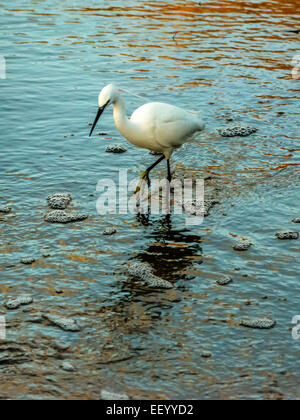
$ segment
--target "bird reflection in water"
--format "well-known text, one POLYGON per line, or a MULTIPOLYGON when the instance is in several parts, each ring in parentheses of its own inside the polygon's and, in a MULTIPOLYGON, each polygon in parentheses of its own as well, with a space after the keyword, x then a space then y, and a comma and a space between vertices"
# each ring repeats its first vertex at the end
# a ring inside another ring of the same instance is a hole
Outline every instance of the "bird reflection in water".
POLYGON ((186 277, 187 268, 191 266, 196 260, 198 265, 202 263, 202 258, 201 237, 192 233, 186 228, 179 229, 172 226, 172 215, 167 215, 156 220, 150 219, 151 215, 138 215, 137 218, 145 227, 151 229, 150 233, 144 235, 150 239, 148 246, 145 249, 138 253, 134 260, 150 264, 156 275, 172 282, 186 277))

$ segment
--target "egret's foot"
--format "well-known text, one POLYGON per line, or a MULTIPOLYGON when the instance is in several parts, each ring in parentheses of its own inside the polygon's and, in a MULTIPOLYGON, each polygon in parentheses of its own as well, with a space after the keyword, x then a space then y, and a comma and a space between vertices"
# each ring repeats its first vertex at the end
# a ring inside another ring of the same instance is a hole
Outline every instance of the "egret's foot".
POLYGON ((141 185, 143 181, 146 181, 149 188, 151 184, 150 182, 149 173, 149 171, 145 170, 142 174, 140 178, 140 181, 134 193, 135 194, 137 194, 141 189, 141 185))

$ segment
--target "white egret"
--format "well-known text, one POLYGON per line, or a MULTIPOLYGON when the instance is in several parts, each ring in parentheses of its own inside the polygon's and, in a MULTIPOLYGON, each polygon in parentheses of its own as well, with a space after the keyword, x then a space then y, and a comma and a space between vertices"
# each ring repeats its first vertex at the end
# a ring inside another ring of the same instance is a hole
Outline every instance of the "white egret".
POLYGON ((170 158, 174 150, 179 148, 197 132, 203 130, 205 126, 202 120, 199 116, 175 106, 169 104, 157 102, 148 103, 140 107, 134 111, 130 119, 126 116, 125 105, 118 88, 114 84, 109 84, 102 89, 98 98, 98 104, 99 108, 90 132, 90 137, 96 125, 105 108, 111 104, 113 105, 113 112, 115 124, 118 129, 123 136, 136 147, 143 148, 163 154, 157 161, 143 172, 141 179, 147 181, 150 185, 149 172, 163 160, 167 159, 168 175, 168 179, 171 183, 170 158))

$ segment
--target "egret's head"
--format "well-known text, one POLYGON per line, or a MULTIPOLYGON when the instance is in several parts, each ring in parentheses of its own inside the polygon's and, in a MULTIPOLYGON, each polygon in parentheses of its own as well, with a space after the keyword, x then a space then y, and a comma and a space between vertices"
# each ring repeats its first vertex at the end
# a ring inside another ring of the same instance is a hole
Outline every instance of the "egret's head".
POLYGON ((98 99, 98 104, 99 108, 106 106, 115 102, 119 94, 119 92, 115 85, 111 84, 109 84, 103 88, 99 94, 98 99))
POLYGON ((119 92, 115 85, 111 84, 109 84, 103 88, 99 94, 98 99, 98 104, 99 108, 97 114, 90 132, 90 136, 91 136, 96 125, 105 108, 109 105, 115 103, 119 95, 119 92))

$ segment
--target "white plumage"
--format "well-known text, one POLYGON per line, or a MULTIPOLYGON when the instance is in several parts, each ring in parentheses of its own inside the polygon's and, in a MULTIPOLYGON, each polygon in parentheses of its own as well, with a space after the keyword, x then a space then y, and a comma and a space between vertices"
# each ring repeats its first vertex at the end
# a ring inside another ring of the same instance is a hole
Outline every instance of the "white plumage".
POLYGON ((143 105, 134 111, 130 119, 126 116, 125 105, 118 89, 114 85, 110 84, 103 88, 98 97, 98 103, 99 109, 90 133, 91 135, 103 111, 108 105, 113 104, 113 109, 114 119, 116 126, 122 135, 131 143, 136 147, 143 148, 164 154, 157 162, 145 171, 143 178, 149 180, 148 176, 150 171, 165 157, 168 163, 168 179, 171 180, 169 160, 174 150, 179 148, 197 132, 202 131, 205 126, 201 118, 193 113, 184 110, 175 106, 166 103, 154 102, 143 105))

